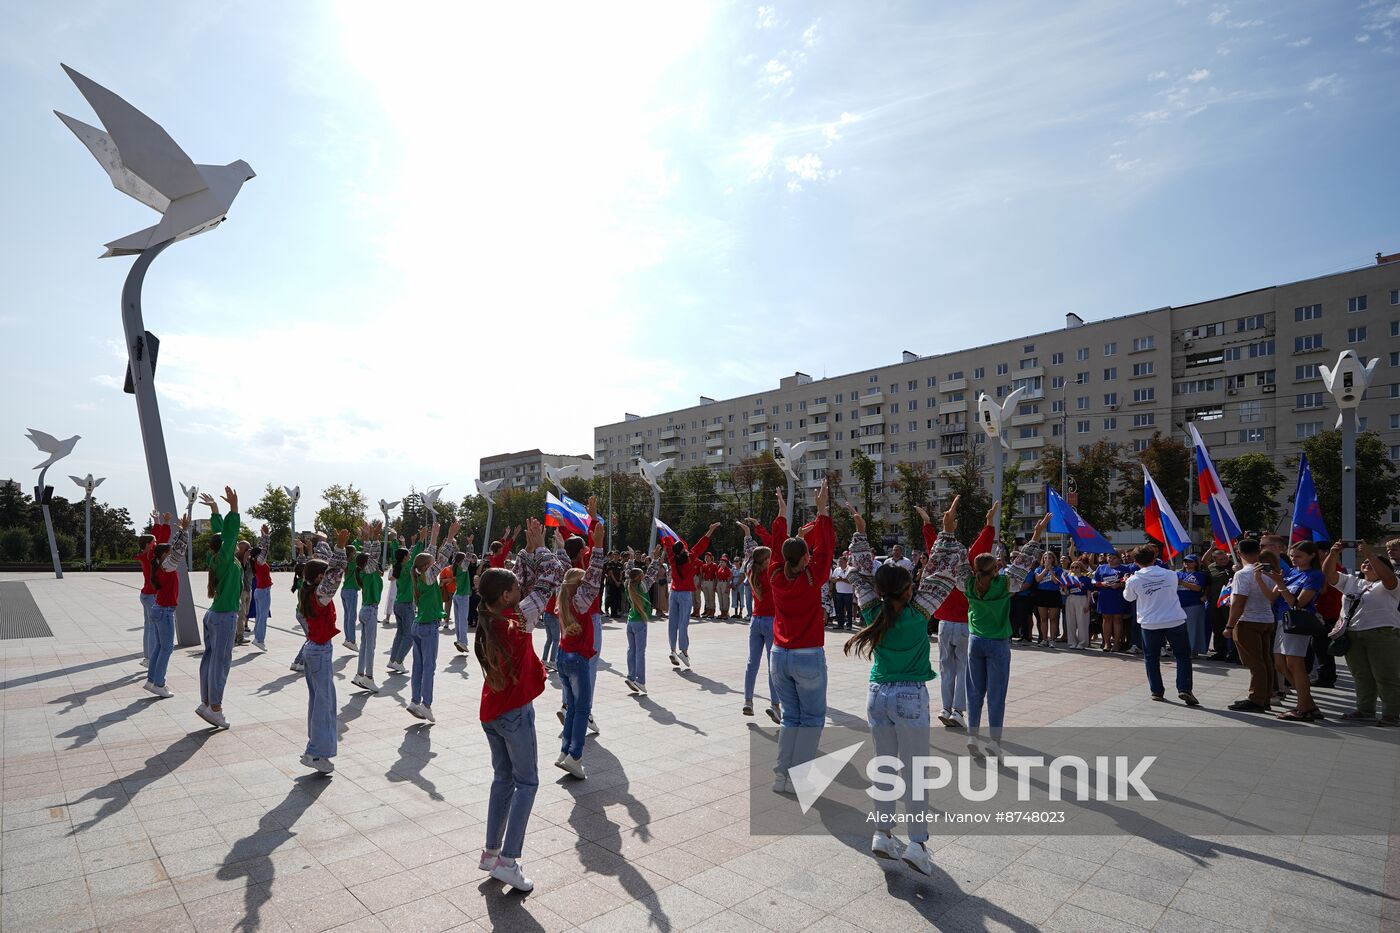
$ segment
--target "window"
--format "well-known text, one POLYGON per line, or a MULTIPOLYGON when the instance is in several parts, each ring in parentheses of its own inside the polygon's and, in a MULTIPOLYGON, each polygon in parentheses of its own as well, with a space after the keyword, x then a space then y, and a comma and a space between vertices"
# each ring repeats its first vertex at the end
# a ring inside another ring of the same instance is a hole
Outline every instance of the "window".
POLYGON ((1400 337, 1400 320, 1390 322, 1390 337, 1400 337))
POLYGON ((844 396, 841 392, 835 395, 835 404, 842 404, 844 401, 844 396))
POLYGON ((925 388, 936 388, 937 382, 937 375, 926 377, 925 388))
MULTIPOLYGON (((1221 361, 1228 362, 1239 361, 1242 357, 1242 348, 1237 346, 1224 349, 1220 356, 1221 361)), ((1190 365, 1188 357, 1188 365, 1190 365)))
POLYGON ((1295 366, 1295 381, 1303 381, 1320 378, 1320 374, 1318 368, 1318 363, 1306 364, 1295 366))
POLYGON ((1108 367, 1103 370, 1103 381, 1112 381, 1116 380, 1117 371, 1116 367, 1108 367))
POLYGON ((1306 352, 1323 348, 1322 335, 1320 334, 1308 335, 1295 337, 1295 353, 1306 352))
POLYGON ((888 446, 889 452, 894 453, 899 453, 899 442, 891 442, 888 446))
MULTIPOLYGON (((1225 352, 1218 350, 1204 353, 1187 355, 1185 359, 1185 367, 1191 368, 1216 364, 1224 361, 1225 357, 1225 352)), ((1238 348, 1234 348, 1236 351, 1235 359, 1238 359, 1238 348)))
POLYGON ((1080 434, 1087 434, 1091 432, 1091 420, 1079 420, 1076 424, 1077 432, 1080 434))
POLYGON ((1089 357, 1089 347, 1078 348, 1076 352, 1076 361, 1086 361, 1089 357))
POLYGON ((1086 396, 1081 396, 1076 399, 1076 410, 1081 411, 1088 411, 1090 399, 1086 396))
POLYGON ((1116 342, 1109 342, 1104 345, 1104 350, 1103 354, 1105 357, 1114 355, 1116 352, 1116 342))
POLYGON ((1323 403, 1322 400, 1322 393, 1318 392, 1311 393, 1301 393, 1296 396, 1295 408, 1302 409, 1321 408, 1323 403))
POLYGON ((1392 460, 1400 460, 1400 445, 1388 445, 1388 457, 1392 460))
POLYGON ((1310 422, 1299 422, 1295 423, 1295 435, 1297 439, 1303 439, 1315 436, 1320 433, 1322 426, 1322 421, 1314 421, 1310 422))
POLYGON ((1110 392, 1103 395, 1104 405, 1110 407, 1118 405, 1118 396, 1116 392, 1110 392))
POLYGON ((1133 352, 1139 352, 1153 349, 1155 345, 1155 336, 1147 336, 1133 339, 1133 352))
POLYGON ((1062 437, 1062 423, 1056 422, 1051 424, 1051 437, 1062 437))
POLYGON ((1320 319, 1322 315, 1322 307, 1320 303, 1311 305, 1295 308, 1295 322, 1301 322, 1320 319))
POLYGON ((1017 369, 1024 370, 1038 366, 1038 358, 1034 357, 1020 359, 1017 369))
POLYGON ((947 380, 959 380, 964 378, 964 374, 963 371, 954 371, 947 376, 947 380))
POLYGON ((1367 295, 1354 296, 1348 299, 1348 311, 1352 313, 1359 312, 1367 311, 1367 295))
POLYGON ((1018 429, 1018 437, 1022 439, 1039 437, 1039 426, 1023 426, 1018 429))
POLYGON ((899 388, 899 383, 892 383, 889 388, 889 394, 898 394, 899 388))
POLYGON ((898 414, 900 410, 900 402, 892 402, 890 406, 890 414, 898 414))
POLYGON ((1364 342, 1367 338, 1367 330, 1366 326, 1348 328, 1347 335, 1347 339, 1348 343, 1357 343, 1364 342))
POLYGON ((1146 362, 1133 364, 1133 377, 1149 376, 1153 374, 1155 367, 1154 362, 1146 362))
POLYGON ((1264 442, 1265 438, 1263 428, 1251 428, 1238 431, 1237 438, 1237 443, 1242 444, 1259 444, 1264 442))
POLYGON ((1389 387, 1389 398, 1400 398, 1400 383, 1392 383, 1389 387))
POLYGON ((1051 386, 1052 390, 1063 389, 1065 385, 1065 377, 1061 376, 1053 376, 1051 380, 1051 386))
POLYGON ((1391 289, 1389 293, 1391 305, 1400 305, 1400 289, 1391 289))
POLYGON ((793 411, 793 407, 792 403, 786 403, 785 408, 785 413, 790 413, 793 411))
POLYGON ((1103 430, 1107 431, 1116 430, 1117 428, 1117 421, 1116 417, 1107 417, 1103 419, 1103 430))
POLYGON ((1273 339, 1248 345, 1248 355, 1250 359, 1266 356, 1270 356, 1274 355, 1275 349, 1275 343, 1273 339))
POLYGON ((1243 423, 1259 422, 1262 418, 1262 404, 1259 400, 1242 402, 1239 407, 1239 421, 1243 423))
MULTIPOLYGON (((878 374, 873 374, 868 377, 868 383, 878 383, 880 378, 878 374)), ((866 391, 871 391, 870 389, 866 391)))
POLYGON ((937 439, 931 438, 925 441, 925 450, 937 450, 937 439))
POLYGON ((974 378, 979 380, 985 378, 985 367, 976 367, 974 370, 974 378))
POLYGON ((1400 429, 1400 414, 1391 414, 1389 417, 1389 428, 1393 430, 1400 429))
POLYGON ((1057 399, 1052 401, 1051 406, 1051 413, 1063 413, 1065 410, 1065 403, 1063 399, 1057 399))
POLYGON ((1400 366, 1400 352, 1392 351, 1389 355, 1389 365, 1392 367, 1400 366))
POLYGON ((1023 378, 1013 380, 1012 389, 1022 388, 1026 388, 1026 396, 1038 398, 1043 396, 1043 377, 1038 376, 1036 377, 1023 378))
POLYGON ((917 421, 909 421, 907 424, 907 431, 914 432, 918 430, 918 425, 917 421))
POLYGON ((917 399, 910 399, 907 405, 907 410, 911 412, 918 410, 918 404, 917 399))
POLYGON ((1142 452, 1146 450, 1149 444, 1149 439, 1143 438, 1133 439, 1132 448, 1134 452, 1142 452))
POLYGON ((917 391, 917 380, 909 380, 907 383, 907 389, 910 391, 917 391))
POLYGON ((1064 352, 1052 353, 1051 360, 1051 365, 1062 365, 1064 362, 1064 352))
MULTIPOLYGON (((955 402, 964 401, 965 397, 965 393, 961 392, 948 393, 948 402, 955 402)), ((1000 395, 1000 388, 999 393, 1000 395)))
POLYGON ((1187 340, 1192 340, 1215 336, 1220 336, 1224 334, 1224 324, 1220 322, 1216 322, 1211 324, 1201 325, 1183 331, 1183 338, 1187 340))
POLYGON ((1009 364, 1003 363, 997 364, 996 373, 998 375, 1006 375, 1009 371, 1009 364))
POLYGON ((1236 331, 1240 332, 1263 329, 1265 325, 1264 314, 1245 316, 1236 320, 1236 331))
POLYGON ((1150 412, 1148 413, 1142 413, 1133 415, 1133 428, 1151 427, 1155 425, 1155 414, 1150 412))
POLYGON ((935 410, 937 406, 936 398, 931 397, 926 399, 926 407, 931 410, 935 410))
POLYGON ((1135 389, 1133 392, 1133 403, 1141 403, 1155 400, 1155 388, 1147 388, 1145 389, 1135 389))
POLYGON ((1174 394, 1181 395, 1197 394, 1217 391, 1221 381, 1217 378, 1210 378, 1177 383, 1174 387, 1174 394))

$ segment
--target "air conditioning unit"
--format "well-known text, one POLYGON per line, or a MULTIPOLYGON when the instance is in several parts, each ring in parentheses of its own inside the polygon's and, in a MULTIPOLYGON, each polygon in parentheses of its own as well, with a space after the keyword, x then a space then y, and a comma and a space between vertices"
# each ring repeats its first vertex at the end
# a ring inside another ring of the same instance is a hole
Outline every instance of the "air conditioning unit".
POLYGON ((1262 390, 1265 394, 1274 393, 1276 390, 1276 385, 1265 385, 1262 390))
POLYGON ((1108 410, 1112 412, 1118 411, 1119 407, 1117 404, 1112 404, 1108 406, 1108 410))
POLYGON ((1234 396, 1238 394, 1238 389, 1234 388, 1227 389, 1227 395, 1234 396))

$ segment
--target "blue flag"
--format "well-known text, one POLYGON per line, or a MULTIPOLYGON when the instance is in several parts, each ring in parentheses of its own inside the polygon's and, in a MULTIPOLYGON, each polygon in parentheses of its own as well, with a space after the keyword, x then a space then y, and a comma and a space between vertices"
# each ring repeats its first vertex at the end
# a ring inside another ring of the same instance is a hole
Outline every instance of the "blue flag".
POLYGON ((1075 509, 1046 484, 1047 511, 1052 515, 1049 527, 1050 532, 1069 535, 1075 547, 1080 553, 1115 553, 1117 549, 1079 515, 1075 509))
POLYGON ((1310 539, 1315 542, 1331 541, 1327 531, 1306 455, 1300 454, 1299 473, 1294 502, 1291 541, 1296 542, 1310 539))

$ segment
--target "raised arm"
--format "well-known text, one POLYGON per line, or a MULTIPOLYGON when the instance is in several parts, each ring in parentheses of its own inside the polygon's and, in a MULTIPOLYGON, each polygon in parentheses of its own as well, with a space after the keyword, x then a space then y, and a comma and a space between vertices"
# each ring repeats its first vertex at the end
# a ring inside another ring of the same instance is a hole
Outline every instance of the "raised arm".
POLYGON ((696 543, 690 550, 691 557, 698 560, 703 557, 709 547, 710 541, 710 537, 718 528, 720 524, 717 522, 712 524, 706 532, 696 543))
MULTIPOLYGON (((451 562, 453 557, 457 551, 457 547, 455 539, 460 527, 460 523, 455 521, 449 528, 447 538, 438 549, 433 563, 427 573, 431 575, 427 579, 436 579, 440 574, 451 562)), ((436 541, 437 535, 437 526, 435 525, 433 531, 433 540, 436 541)))
POLYGON ((161 569, 168 571, 175 571, 183 564, 190 541, 189 529, 190 519, 188 515, 181 517, 178 531, 170 541, 170 549, 161 564, 161 569))
POLYGON ((332 602, 341 583, 346 567, 346 544, 349 539, 349 530, 342 529, 337 532, 337 542, 333 550, 327 542, 321 541, 316 544, 315 551, 316 557, 327 562, 328 568, 318 585, 315 594, 316 601, 323 606, 332 602))
POLYGON ((1018 556, 1007 566, 1009 590, 1014 593, 1022 587, 1027 576, 1040 561, 1044 548, 1041 539, 1051 519, 1047 513, 1037 524, 1030 540, 1023 545, 1018 556))
POLYGON ((587 613, 601 589, 605 555, 601 546, 604 536, 604 529, 601 523, 596 523, 591 533, 591 545, 589 559, 585 577, 574 593, 572 607, 579 615, 587 613))
POLYGON ((518 609, 526 622, 527 630, 532 630, 549 600, 561 583, 568 564, 557 559, 544 545, 544 526, 532 517, 528 522, 525 530, 526 548, 519 558, 518 569, 522 594, 518 609))
POLYGON ((850 511, 856 531, 850 544, 851 562, 848 568, 847 580, 853 587, 857 609, 861 612, 874 605, 879 603, 880 599, 873 584, 873 552, 865 532, 866 527, 863 516, 847 501, 846 508, 850 511))

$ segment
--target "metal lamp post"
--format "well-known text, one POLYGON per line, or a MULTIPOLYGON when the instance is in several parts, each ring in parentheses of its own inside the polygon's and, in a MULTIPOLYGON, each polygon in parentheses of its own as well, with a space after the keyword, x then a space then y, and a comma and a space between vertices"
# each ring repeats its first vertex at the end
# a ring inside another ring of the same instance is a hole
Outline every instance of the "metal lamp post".
POLYGON ((388 565, 388 542, 389 514, 392 509, 398 506, 399 500, 391 502, 381 499, 379 503, 383 520, 384 532, 381 536, 381 555, 380 564, 381 568, 388 565))
POLYGON ((491 531, 494 514, 494 503, 492 495, 503 483, 505 479, 498 479, 487 481, 476 479, 475 484, 477 493, 485 499, 487 506, 487 515, 483 539, 483 547, 487 553, 492 542, 491 531))
POLYGON ((1342 432, 1342 541, 1353 542, 1356 538, 1356 496, 1355 483, 1356 461, 1355 446, 1357 426, 1356 411, 1363 399, 1379 358, 1373 359, 1368 363, 1351 350, 1345 350, 1340 353, 1335 367, 1318 366, 1325 388, 1335 399, 1340 410, 1338 424, 1342 432))
MULTIPOLYGON (((193 509, 198 497, 199 491, 198 486, 193 484, 187 487, 182 482, 180 486, 182 493, 186 499, 186 516, 192 515, 193 509)), ((186 555, 186 571, 193 571, 193 548, 188 548, 186 555)), ((270 555, 266 555, 267 559, 270 559, 270 555)))
POLYGON ((651 487, 653 494, 653 518, 649 535, 648 552, 654 550, 658 534, 657 523, 659 519, 660 505, 660 491, 659 484, 662 477, 674 464, 674 458, 667 458, 653 463, 642 458, 638 458, 639 470, 645 482, 651 487))
POLYGON ((92 567, 91 552, 91 508, 93 493, 96 487, 103 482, 106 478, 94 478, 90 472, 85 478, 69 475, 71 479, 84 490, 85 540, 85 553, 84 567, 85 571, 91 571, 92 567))
MULTIPOLYGON (((1003 450, 1011 450, 1008 435, 1010 414, 1014 410, 1025 390, 1023 386, 1014 390, 1008 394, 1004 402, 999 405, 984 393, 980 393, 978 401, 979 422, 993 449, 994 465, 994 487, 992 496, 994 504, 1001 500, 1004 473, 1003 450)), ((1002 508, 997 508, 994 513, 994 538, 1000 542, 1002 508)))
MULTIPOLYGON (((96 113, 106 132, 62 114, 57 114, 100 163, 116 188, 162 214, 157 224, 106 244, 104 257, 136 255, 124 284, 121 303, 123 327, 129 362, 126 392, 135 395, 153 501, 157 511, 176 514, 171 476, 153 380, 158 340, 144 328, 141 304, 141 287, 150 264, 172 243, 210 230, 222 223, 243 184, 255 176, 247 162, 239 160, 224 166, 195 164, 160 125, 115 94, 64 65, 66 72, 96 113)), ((187 571, 179 574, 180 597, 176 615, 177 645, 188 646, 199 641, 187 571)))
POLYGON ((40 470, 38 481, 35 491, 35 499, 40 505, 46 529, 56 579, 62 579, 63 573, 50 511, 49 501, 52 490, 45 485, 46 470, 59 460, 71 453, 80 437, 76 435, 65 440, 60 440, 51 435, 31 428, 26 436, 42 451, 50 456, 34 468, 40 470))
POLYGON ((811 441, 803 441, 789 445, 774 435, 773 442, 782 457, 781 467, 786 477, 786 502, 785 509, 791 533, 795 534, 797 522, 794 509, 797 461, 804 455, 805 451, 810 445, 811 441))
POLYGON ((290 554, 289 558, 295 565, 296 557, 296 543, 297 539, 296 518, 296 511, 300 496, 299 486, 293 487, 282 486, 282 489, 291 501, 289 539, 290 554))

